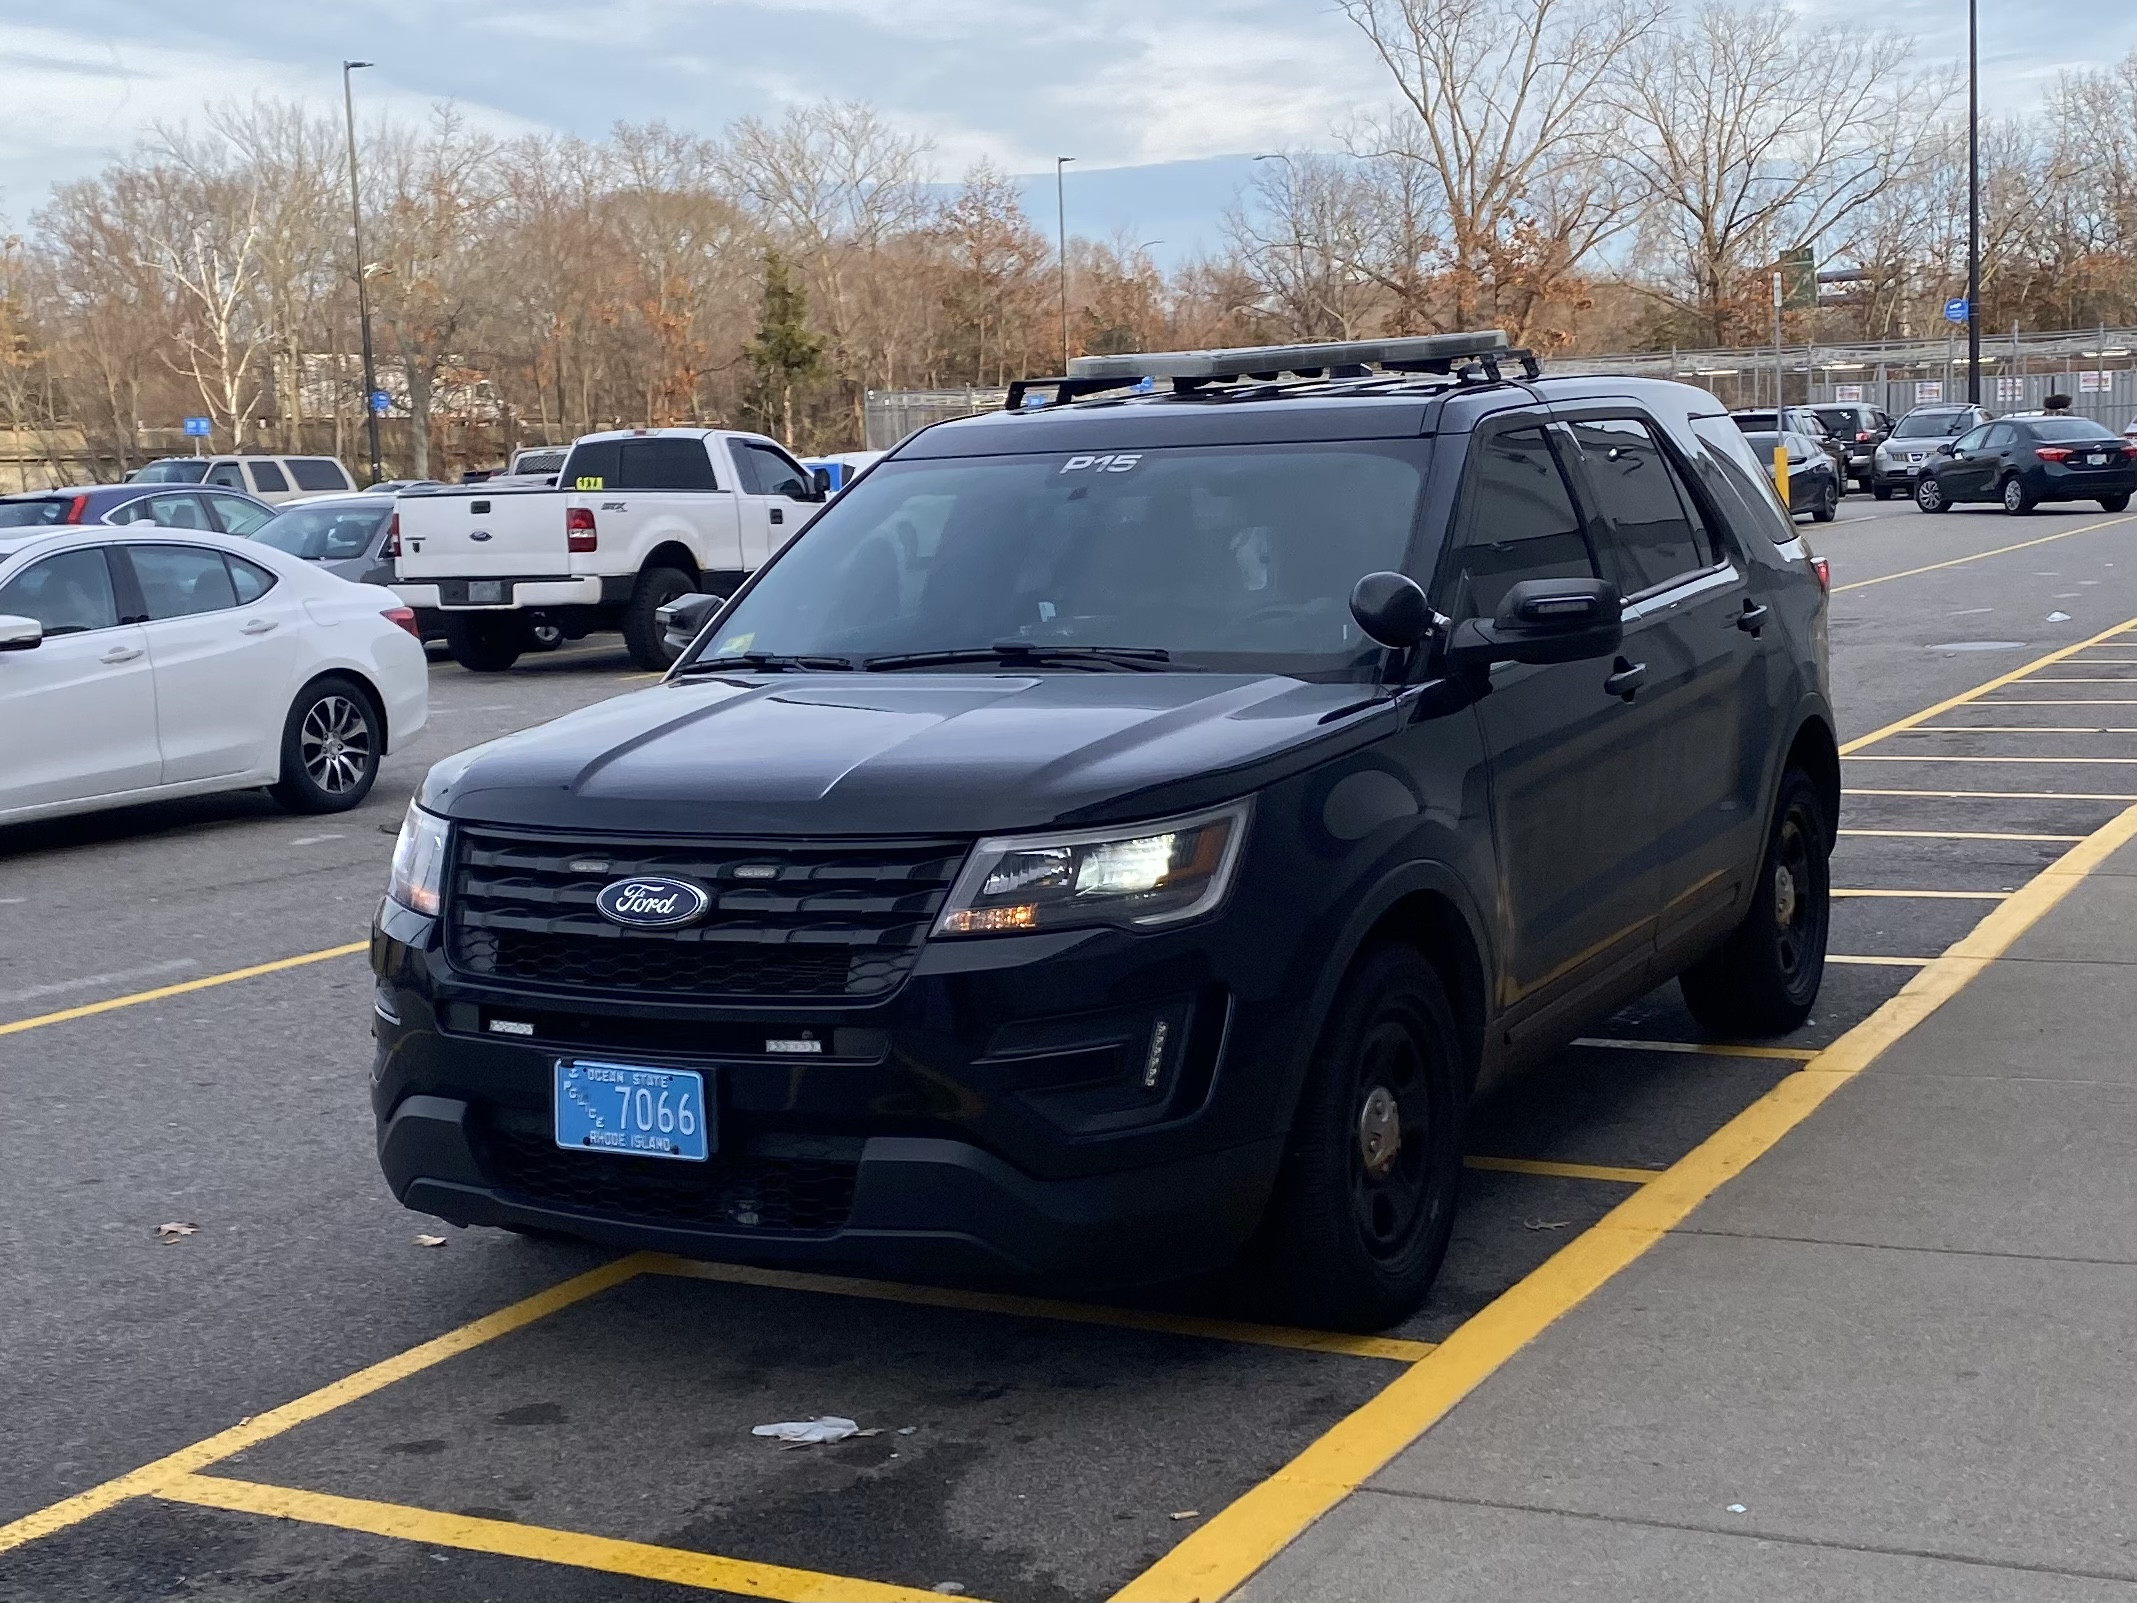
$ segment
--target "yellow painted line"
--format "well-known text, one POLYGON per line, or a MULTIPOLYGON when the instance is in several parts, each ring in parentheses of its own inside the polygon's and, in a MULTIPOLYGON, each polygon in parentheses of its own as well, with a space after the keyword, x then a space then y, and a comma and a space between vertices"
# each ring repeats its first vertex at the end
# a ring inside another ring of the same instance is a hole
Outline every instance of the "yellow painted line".
POLYGON ((1227 1596, 1297 1536, 1422 1435, 1536 1337, 1646 1252, 1726 1182, 1744 1170, 1998 958, 2114 852, 2137 837, 2137 808, 2132 808, 2064 854, 1864 1020, 1779 1084, 1451 1334, 1437 1349, 1328 1431, 1271 1477, 1225 1508, 1115 1596, 1120 1603, 1195 1603, 1227 1596))
POLYGON ((2125 516, 2104 520, 2045 536, 1961 557, 1833 587, 1836 594, 1951 568, 1997 556, 2034 548, 2042 545, 2111 527, 2129 520, 2125 516))
POLYGON ((1844 752, 1843 756, 1852 761, 1891 763, 1952 763, 2042 765, 2075 764, 2137 764, 2137 758, 2079 756, 1990 756, 1923 754, 1897 755, 1858 755, 1844 752))
POLYGON ((369 941, 360 941, 53 1012, 0 1024, 0 1037, 147 1003, 366 951, 369 941))
POLYGON ((1916 727, 2002 687, 2027 678, 2088 648, 2117 637, 2137 627, 2137 619, 2132 619, 2079 642, 2066 646, 1961 693, 1848 742, 1839 747, 1843 756, 1853 754, 1905 730, 1916 727))
POLYGON ((2137 666, 2137 658, 2088 657, 2081 659, 2087 666, 2100 665, 2116 665, 2137 666))
POLYGON ((2101 734, 2137 734, 2137 727, 2101 726, 1922 726, 1904 733, 1912 734, 1975 733, 2078 735, 2101 734))
POLYGON ((531 1324, 633 1278, 647 1267, 645 1255, 634 1254, 615 1260, 269 1410, 146 1465, 0 1526, 0 1553, 62 1530, 133 1497, 159 1494, 169 1484, 469 1350, 531 1324))
POLYGON ((1950 790, 1880 789, 1850 787, 1844 794, 1850 796, 1932 799, 2018 799, 2052 801, 2114 802, 2124 803, 2137 802, 2137 793, 2074 793, 2031 791, 2026 792, 1950 790))
POLYGON ((1878 956, 1870 955, 1842 955, 1829 953, 1824 961, 1831 965, 1906 968, 1919 969, 1927 967, 1934 959, 1919 957, 1878 956))
POLYGON ((1509 1158, 1472 1156, 1465 1159, 1465 1166, 1474 1170, 1643 1185, 1659 1176, 1662 1170, 1509 1158))
POLYGON ((1345 1356, 1412 1362, 1433 1351, 1433 1343, 1386 1337, 1366 1336, 979 1291, 700 1261, 665 1255, 648 1255, 647 1272, 725 1283, 1117 1328, 1345 1356))
POLYGON ((2010 706, 2137 706, 2137 699, 2113 698, 2070 699, 2001 698, 1994 700, 1984 700, 1975 704, 1985 708, 2000 708, 2010 706))
POLYGON ((2025 842, 2070 844, 2085 838, 2077 835, 2000 832, 1844 828, 1836 832, 1840 837, 2025 842))
POLYGON ((1945 900, 2002 902, 2010 893, 2004 892, 1852 888, 1833 888, 1829 894, 1836 899, 1945 900))
POLYGON ((2040 684, 2080 684, 2124 686, 2137 685, 2137 676, 2093 677, 2071 676, 2044 676, 2032 682, 2040 684))
POLYGON ((187 1475, 157 1489, 158 1498, 189 1505, 326 1526, 439 1547, 511 1557, 749 1597, 807 1603, 938 1603, 942 1594, 815 1572, 500 1520, 467 1516, 218 1477, 187 1475))
POLYGON ((1574 1040, 1571 1046, 1668 1054, 1731 1057, 1751 1059, 1807 1062, 1819 1055, 1815 1050, 1727 1043, 1684 1042, 1594 1037, 1582 1037, 1574 1040))

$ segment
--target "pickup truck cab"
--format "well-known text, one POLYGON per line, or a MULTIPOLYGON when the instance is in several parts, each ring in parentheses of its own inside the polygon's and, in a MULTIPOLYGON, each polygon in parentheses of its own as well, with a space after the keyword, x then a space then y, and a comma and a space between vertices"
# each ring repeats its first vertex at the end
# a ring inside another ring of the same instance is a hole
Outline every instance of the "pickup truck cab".
POLYGON ((439 611, 453 658, 472 671, 502 671, 527 649, 532 628, 548 623, 572 639, 598 629, 620 629, 636 665, 658 672, 674 660, 655 615, 663 605, 690 591, 732 592, 809 521, 826 497, 790 454, 767 437, 731 431, 671 428, 605 432, 575 440, 554 484, 459 485, 403 494, 399 499, 394 588, 408 606, 439 611))

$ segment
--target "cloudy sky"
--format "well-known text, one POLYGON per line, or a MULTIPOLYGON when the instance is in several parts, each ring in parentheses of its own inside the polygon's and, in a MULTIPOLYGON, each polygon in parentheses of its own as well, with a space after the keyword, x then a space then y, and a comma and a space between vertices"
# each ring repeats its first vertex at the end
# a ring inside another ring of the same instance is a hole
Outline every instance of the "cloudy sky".
MULTIPOLYGON (((712 132, 735 116, 825 95, 864 99, 932 140, 945 177, 984 156, 1017 173, 1051 172, 1054 155, 1074 153, 1070 226, 1086 233, 1164 239, 1155 255, 1174 259, 1209 241, 1256 151, 1328 144, 1332 124, 1382 94, 1377 68, 1330 0, 333 0, 69 0, 63 5, 0 0, 0 215, 22 222, 56 180, 93 171, 157 121, 182 121, 208 101, 266 93, 339 108, 338 62, 356 56, 379 64, 359 79, 366 106, 417 115, 441 99, 500 132, 544 127, 596 135, 617 119, 659 119, 712 132)), ((2024 110, 2063 67, 2114 58, 2137 44, 2137 0, 1982 0, 1985 99, 1994 110, 2024 110)), ((1963 56, 1966 0, 1887 0, 1871 9, 1882 25, 1917 35, 1926 58, 1963 56)), ((1798 0, 1812 18, 1860 21, 1861 0, 1798 0)))

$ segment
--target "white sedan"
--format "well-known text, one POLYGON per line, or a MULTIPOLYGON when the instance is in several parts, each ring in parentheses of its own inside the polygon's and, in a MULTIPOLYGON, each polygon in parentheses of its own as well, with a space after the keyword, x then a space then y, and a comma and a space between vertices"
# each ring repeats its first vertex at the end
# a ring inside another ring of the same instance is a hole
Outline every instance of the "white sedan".
POLYGON ((90 526, 49 533, 0 530, 0 824, 198 793, 265 786, 286 806, 300 812, 338 812, 362 803, 389 748, 418 734, 428 715, 428 671, 412 613, 387 589, 348 582, 284 552, 243 539, 203 532, 90 526))

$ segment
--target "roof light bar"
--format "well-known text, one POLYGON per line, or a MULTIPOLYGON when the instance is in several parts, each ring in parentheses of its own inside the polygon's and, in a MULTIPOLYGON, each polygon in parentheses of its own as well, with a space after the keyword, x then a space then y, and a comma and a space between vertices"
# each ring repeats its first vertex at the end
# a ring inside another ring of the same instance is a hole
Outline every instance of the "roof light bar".
POLYGON ((1124 383, 1146 378, 1216 381, 1244 378, 1273 380, 1288 374, 1315 378, 1336 369, 1376 367, 1394 371, 1448 371, 1454 362, 1510 350, 1506 333, 1498 330, 1383 339, 1189 351, 1075 357, 1067 365, 1071 381, 1113 380, 1124 383))

